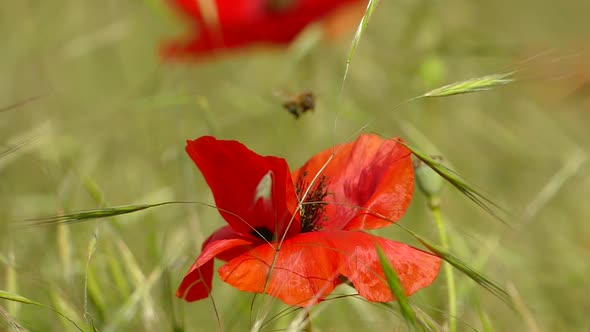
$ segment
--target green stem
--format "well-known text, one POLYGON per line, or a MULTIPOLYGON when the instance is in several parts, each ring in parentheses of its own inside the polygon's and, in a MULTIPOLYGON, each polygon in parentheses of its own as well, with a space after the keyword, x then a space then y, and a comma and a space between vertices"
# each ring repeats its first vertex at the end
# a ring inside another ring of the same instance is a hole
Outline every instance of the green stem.
MULTIPOLYGON (((449 316, 449 321, 448 332, 455 332, 456 330, 457 307, 455 283, 452 265, 443 262, 445 271, 447 284, 448 294, 449 316)), ((434 200, 431 200, 429 206, 435 220, 439 234, 440 241, 444 249, 449 249, 449 244, 438 202, 434 200)))
MULTIPOLYGON (((305 318, 305 319, 307 322, 306 326, 305 324, 304 332, 313 332, 313 330, 311 322, 311 318, 309 314, 309 311, 306 311, 305 318)), ((308 309, 303 309, 306 310, 308 309)))

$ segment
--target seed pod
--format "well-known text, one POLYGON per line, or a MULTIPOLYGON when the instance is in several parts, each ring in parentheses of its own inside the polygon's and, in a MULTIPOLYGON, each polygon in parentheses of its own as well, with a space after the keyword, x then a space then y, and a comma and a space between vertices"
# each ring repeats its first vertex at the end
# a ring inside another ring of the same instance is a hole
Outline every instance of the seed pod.
MULTIPOLYGON (((426 195, 428 199, 431 206, 438 206, 440 198, 439 198, 443 183, 443 179, 437 172, 432 169, 426 164, 417 158, 414 162, 414 166, 416 182, 421 191, 426 195)), ((432 158, 438 162, 442 162, 443 158, 440 156, 432 156, 432 158)))

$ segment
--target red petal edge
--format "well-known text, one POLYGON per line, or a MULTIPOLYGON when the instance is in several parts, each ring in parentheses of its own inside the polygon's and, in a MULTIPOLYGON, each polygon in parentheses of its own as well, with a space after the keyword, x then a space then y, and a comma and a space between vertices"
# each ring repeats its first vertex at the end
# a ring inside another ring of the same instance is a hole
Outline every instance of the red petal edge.
POLYGON ((191 19, 196 27, 190 32, 194 37, 187 41, 163 46, 161 53, 165 60, 184 58, 204 59, 221 51, 242 48, 258 44, 273 45, 287 45, 292 41, 310 24, 328 17, 340 9, 360 0, 299 0, 282 10, 270 10, 266 0, 216 0, 209 13, 198 5, 196 0, 171 0, 174 6, 191 19))
POLYGON ((176 296, 190 302, 200 300, 208 297, 211 291, 212 283, 212 278, 214 263, 213 259, 218 256, 228 260, 240 255, 244 252, 251 249, 254 242, 237 234, 228 226, 226 226, 213 233, 204 243, 202 252, 187 274, 183 279, 177 291, 176 296))
POLYGON ((407 245, 361 232, 334 231, 303 233, 285 241, 280 251, 267 286, 267 277, 276 252, 270 245, 262 245, 253 250, 230 261, 218 270, 222 280, 243 291, 265 293, 278 298, 288 305, 301 306, 313 305, 323 300, 340 282, 339 276, 344 276, 353 283, 359 294, 370 301, 379 302, 392 301, 393 297, 386 282, 376 251, 376 244, 381 247, 396 271, 407 295, 411 295, 418 290, 431 284, 438 274, 441 262, 440 258, 407 245))
MULTIPOLYGON (((252 234, 254 229, 265 228, 279 236, 283 234, 296 211, 297 201, 288 165, 284 159, 271 156, 263 157, 253 152, 239 142, 233 141, 218 140, 210 136, 204 136, 192 141, 187 141, 186 151, 201 171, 213 194, 216 204, 222 216, 235 231, 244 234, 252 234), (270 174, 272 186, 270 197, 266 199, 258 197, 258 189, 263 178, 270 174)), ((301 230, 298 220, 294 219, 289 228, 289 234, 296 234, 301 230)))

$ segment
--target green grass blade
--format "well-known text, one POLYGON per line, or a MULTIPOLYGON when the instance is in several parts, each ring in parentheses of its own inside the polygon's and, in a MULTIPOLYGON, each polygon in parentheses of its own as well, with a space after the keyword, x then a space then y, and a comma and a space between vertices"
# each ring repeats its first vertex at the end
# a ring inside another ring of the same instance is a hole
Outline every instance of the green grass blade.
POLYGON ((389 287, 392 293, 395 297, 399 305, 402 316, 411 330, 416 330, 418 326, 416 314, 410 304, 402 286, 398 276, 382 249, 378 245, 375 247, 389 287))
POLYGON ((0 169, 2 168, 10 162, 30 151, 47 141, 52 131, 51 123, 47 121, 17 136, 12 137, 0 145, 0 169))
POLYGON ((161 267, 156 267, 145 280, 145 282, 139 284, 131 296, 127 300, 116 314, 108 321, 108 325, 104 327, 103 331, 108 332, 121 330, 120 326, 137 318, 136 317, 137 308, 141 301, 146 298, 152 288, 160 278, 162 275, 163 271, 161 267))
POLYGON ((163 7, 167 4, 166 3, 161 1, 155 0, 143 0, 143 2, 144 6, 148 8, 156 15, 161 17, 162 18, 168 18, 169 14, 169 13, 166 8, 163 7))
POLYGON ((353 57, 360 42, 360 39, 364 31, 367 27, 369 23, 371 17, 373 13, 379 2, 379 0, 370 0, 368 4, 364 15, 359 24, 354 37, 349 51, 344 74, 341 86, 341 94, 344 88, 344 85, 348 75, 351 62, 353 57))
POLYGON ((168 202, 163 202, 151 204, 141 204, 120 206, 107 208, 103 208, 83 211, 67 214, 63 214, 51 217, 26 220, 21 226, 31 226, 50 225, 66 223, 75 223, 89 220, 112 217, 120 215, 132 213, 160 206, 176 204, 189 204, 194 202, 172 201, 166 201, 168 202))
POLYGON ((452 83, 425 93, 417 98, 440 97, 444 97, 477 92, 486 91, 498 86, 505 85, 516 81, 512 78, 514 73, 512 72, 504 73, 494 74, 452 83))
POLYGON ((424 153, 404 142, 398 141, 401 145, 402 144, 411 150, 412 154, 422 161, 458 190, 496 219, 505 224, 507 224, 506 217, 501 216, 500 214, 509 215, 507 211, 472 187, 455 172, 434 159, 425 153, 424 153))
POLYGON ((306 29, 289 47, 289 57, 290 62, 295 64, 306 60, 306 58, 310 55, 312 50, 318 45, 322 43, 323 32, 321 26, 316 26, 306 29))
POLYGON ((0 113, 8 111, 25 105, 40 99, 46 95, 39 95, 37 96, 31 97, 14 103, 6 106, 0 107, 0 113))
POLYGON ((482 325, 483 332, 494 332, 491 322, 488 315, 478 306, 477 309, 478 315, 480 319, 480 321, 482 325))
POLYGON ((121 258, 119 254, 115 252, 112 241, 109 242, 106 248, 107 263, 108 263, 110 275, 113 280, 117 290, 122 297, 126 298, 130 295, 132 291, 123 268, 120 258, 121 258))
POLYGON ((40 306, 44 306, 42 304, 35 302, 17 294, 1 290, 0 291, 0 298, 11 301, 27 304, 31 304, 40 306))
POLYGON ((100 324, 106 320, 107 316, 107 305, 105 299, 105 295, 109 293, 104 292, 99 282, 99 278, 94 267, 90 266, 87 272, 86 280, 87 282, 87 299, 89 303, 91 303, 94 308, 95 316, 92 321, 96 324, 100 324))
POLYGON ((88 248, 88 252, 86 261, 85 265, 84 284, 84 296, 83 313, 84 317, 88 323, 92 326, 94 326, 94 320, 90 314, 88 307, 88 284, 90 265, 92 258, 95 254, 98 242, 99 235, 97 227, 89 243, 88 248))
POLYGON ((0 158, 3 158, 8 156, 13 153, 17 152, 37 139, 39 137, 29 137, 20 140, 12 144, 7 145, 0 150, 0 158))
MULTIPOLYGON (((13 243, 11 243, 9 252, 6 260, 6 285, 7 291, 16 294, 18 291, 18 279, 16 269, 15 255, 14 252, 13 243)), ((8 313, 12 316, 17 317, 21 305, 17 302, 9 302, 7 306, 8 313)))
POLYGON ((74 263, 72 257, 73 248, 72 247, 72 242, 71 238, 70 229, 63 224, 62 224, 57 227, 57 237, 56 237, 58 249, 59 258, 61 265, 63 273, 62 274, 66 282, 70 283, 72 280, 74 263))
POLYGON ((64 331, 69 331, 69 319, 65 318, 65 316, 69 317, 79 325, 83 325, 83 321, 77 312, 75 307, 62 296, 61 297, 60 292, 56 288, 52 288, 50 292, 50 297, 54 307, 65 315, 59 317, 61 322, 63 326, 64 331))
POLYGON ((442 247, 432 243, 419 235, 415 232, 396 222, 396 226, 400 227, 419 241, 431 252, 453 266, 468 277, 512 307, 514 307, 514 302, 509 294, 501 287, 489 279, 472 267, 442 247))
POLYGON ((526 325, 526 330, 532 332, 540 332, 541 330, 534 316, 519 293, 515 285, 510 281, 507 286, 509 294, 514 300, 514 304, 516 312, 520 315, 523 321, 526 325))
POLYGON ((93 179, 87 176, 82 179, 84 180, 83 181, 84 187, 88 193, 100 207, 104 207, 107 203, 105 203, 104 196, 104 195, 97 182, 93 179))
MULTIPOLYGON (((17 332, 21 332, 28 331, 20 325, 10 314, 4 307, 0 305, 0 330, 3 331, 17 332)), ((14 302, 8 302, 11 303, 16 303, 14 302)))
POLYGON ((419 99, 426 98, 444 97, 485 91, 490 90, 496 87, 512 83, 516 81, 513 77, 514 72, 509 72, 507 73, 493 74, 457 82, 453 83, 434 89, 423 94, 406 100, 396 105, 393 109, 394 110, 408 103, 419 99))
POLYGON ((429 331, 441 331, 439 332, 446 331, 446 330, 442 328, 434 318, 430 316, 419 307, 415 305, 412 305, 412 308, 416 314, 417 318, 420 323, 424 328, 424 330, 429 331))
MULTIPOLYGON (((141 285, 146 283, 146 277, 133 254, 124 241, 118 239, 117 244, 119 252, 125 267, 126 267, 132 282, 135 285, 141 285)), ((142 309, 142 315, 144 326, 146 329, 151 326, 156 318, 156 307, 154 299, 149 292, 145 292, 141 301, 142 309)))
POLYGON ((38 302, 33 301, 25 297, 9 292, 0 289, 0 298, 5 300, 18 302, 20 303, 32 305, 44 308, 54 312, 67 320, 76 327, 77 330, 82 331, 84 330, 73 320, 64 314, 59 311, 55 309, 45 305, 38 302))
POLYGON ((508 304, 512 306, 512 300, 508 293, 498 285, 451 253, 445 249, 439 246, 429 242, 416 234, 411 232, 427 249, 447 262, 484 288, 508 304))

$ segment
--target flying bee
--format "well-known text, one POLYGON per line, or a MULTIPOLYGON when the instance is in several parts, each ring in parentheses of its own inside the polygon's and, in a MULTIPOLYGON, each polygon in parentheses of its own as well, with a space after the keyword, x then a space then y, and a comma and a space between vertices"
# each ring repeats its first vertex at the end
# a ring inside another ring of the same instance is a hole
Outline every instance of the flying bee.
POLYGON ((313 111, 315 108, 315 97, 313 93, 308 91, 294 95, 285 100, 282 106, 297 119, 303 114, 309 111, 313 111))

